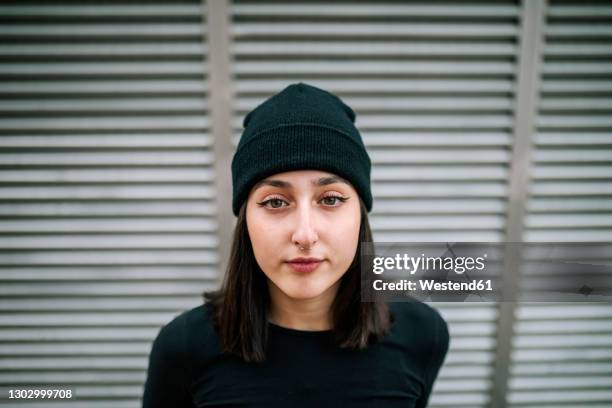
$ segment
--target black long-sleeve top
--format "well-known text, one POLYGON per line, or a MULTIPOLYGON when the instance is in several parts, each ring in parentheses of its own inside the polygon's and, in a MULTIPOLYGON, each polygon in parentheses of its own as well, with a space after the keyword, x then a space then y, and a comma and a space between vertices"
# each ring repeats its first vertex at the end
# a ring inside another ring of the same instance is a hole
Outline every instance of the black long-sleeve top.
POLYGON ((210 304, 206 303, 181 313, 161 328, 152 345, 143 397, 143 408, 244 407, 386 407, 419 408, 426 407, 434 383, 449 348, 449 334, 446 322, 435 309, 422 302, 388 302, 389 307, 395 318, 389 333, 379 342, 359 351, 341 349, 331 343, 331 331, 307 331, 292 329, 269 323, 269 347, 266 361, 262 363, 247 363, 234 356, 221 353, 218 337, 212 323, 210 304))

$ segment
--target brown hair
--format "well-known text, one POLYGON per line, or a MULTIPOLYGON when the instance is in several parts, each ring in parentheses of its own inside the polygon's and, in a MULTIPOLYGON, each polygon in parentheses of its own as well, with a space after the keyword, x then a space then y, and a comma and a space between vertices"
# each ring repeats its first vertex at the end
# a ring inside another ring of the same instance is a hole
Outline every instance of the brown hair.
MULTIPOLYGON (((240 208, 234 232, 229 262, 221 288, 213 291, 203 291, 202 296, 212 307, 212 317, 223 351, 240 357, 246 361, 260 362, 265 360, 265 347, 268 335, 268 314, 270 302, 266 276, 256 262, 246 224, 246 201, 240 208)), ((373 242, 367 211, 363 202, 359 197, 361 215, 358 247, 353 261, 346 272, 342 277, 338 291, 332 305, 333 339, 339 347, 353 349, 362 349, 381 338, 388 331, 393 320, 386 303, 378 300, 370 302, 361 302, 361 259, 360 255, 362 242, 373 242)))

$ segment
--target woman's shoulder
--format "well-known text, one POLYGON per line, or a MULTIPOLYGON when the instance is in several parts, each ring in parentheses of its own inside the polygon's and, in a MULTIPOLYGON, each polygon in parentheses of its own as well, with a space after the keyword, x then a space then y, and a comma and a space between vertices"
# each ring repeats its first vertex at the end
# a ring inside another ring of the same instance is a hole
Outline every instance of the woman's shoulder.
POLYGON ((215 329, 213 328, 212 309, 210 303, 204 303, 179 313, 173 320, 180 322, 178 324, 184 325, 185 329, 191 333, 194 331, 201 331, 208 332, 215 329))
POLYGON ((183 336, 196 330, 202 330, 206 331, 212 328, 211 312, 208 304, 202 304, 177 313, 166 323, 162 327, 160 332, 173 337, 183 336))
POLYGON ((217 338, 213 323, 210 305, 206 303, 191 308, 178 313, 162 326, 157 336, 156 341, 165 345, 167 351, 177 357, 182 356, 182 357, 189 356, 190 359, 194 357, 194 353, 202 357, 215 354, 217 350, 218 344, 217 338))
POLYGON ((416 300, 396 301, 391 301, 387 302, 389 309, 393 314, 406 319, 417 320, 426 323, 428 322, 437 324, 446 323, 440 312, 435 308, 426 303, 415 299, 416 300))
POLYGON ((426 344, 433 344, 442 352, 448 349, 449 339, 449 332, 447 323, 439 311, 433 307, 421 301, 415 300, 413 301, 400 301, 388 302, 389 309, 394 318, 394 324, 399 335, 403 337, 410 337, 410 343, 420 339, 426 344))

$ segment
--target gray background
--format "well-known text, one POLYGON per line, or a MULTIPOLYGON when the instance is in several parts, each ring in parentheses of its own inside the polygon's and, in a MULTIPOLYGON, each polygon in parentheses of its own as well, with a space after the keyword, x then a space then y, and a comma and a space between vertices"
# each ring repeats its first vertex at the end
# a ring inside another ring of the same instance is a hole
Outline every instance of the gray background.
MULTIPOLYGON (((0 9, 0 394, 4 399, 9 388, 71 387, 80 399, 71 403, 31 402, 19 407, 139 407, 150 344, 160 327, 180 312, 200 304, 199 292, 217 285, 227 255, 232 227, 230 162, 245 113, 292 82, 303 81, 339 94, 357 113, 357 124, 372 158, 374 204, 371 219, 376 241, 612 242, 612 2, 555 1, 283 2, 228 1, 111 1, 1 2, 0 9)), ((431 407, 612 407, 612 304, 435 304, 450 324, 451 348, 430 400, 431 407)), ((507 263, 507 291, 521 291, 521 265, 507 263)))

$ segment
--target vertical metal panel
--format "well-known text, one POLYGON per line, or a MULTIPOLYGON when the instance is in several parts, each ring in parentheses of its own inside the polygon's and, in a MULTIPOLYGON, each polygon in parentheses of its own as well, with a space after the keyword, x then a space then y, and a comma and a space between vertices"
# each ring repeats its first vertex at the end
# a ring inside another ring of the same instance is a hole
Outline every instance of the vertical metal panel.
POLYGON ((218 276, 218 284, 221 285, 229 260, 234 227, 236 219, 232 212, 232 183, 231 164, 234 148, 232 141, 232 117, 233 95, 231 81, 230 39, 230 25, 231 21, 229 0, 217 0, 207 2, 207 26, 210 33, 208 37, 210 69, 210 88, 211 113, 215 145, 215 182, 217 205, 217 214, 219 225, 219 240, 220 272, 218 276))
MULTIPOLYGON (((542 53, 546 0, 531 0, 522 3, 519 63, 517 67, 517 92, 515 100, 514 132, 510 176, 506 233, 505 242, 523 242, 525 215, 529 184, 529 165, 532 154, 533 132, 535 126, 541 65, 540 61, 542 53)), ((517 301, 520 285, 522 247, 515 245, 506 245, 503 256, 503 289, 501 295, 504 301, 499 303, 499 315, 497 326, 496 352, 492 393, 492 407, 506 407, 506 401, 517 301)))
MULTIPOLYGON (((375 240, 381 242, 479 241, 500 242, 504 239, 512 140, 519 9, 516 1, 469 2, 285 2, 234 1, 233 6, 232 45, 234 86, 236 94, 234 146, 239 139, 243 115, 262 101, 291 83, 303 81, 334 92, 355 109, 359 128, 373 160, 373 191, 375 198, 371 219, 375 240)), ((451 351, 435 386, 429 406, 488 406, 495 347, 496 306, 492 304, 452 304, 436 304, 451 325, 451 351)))
MULTIPOLYGON (((200 302, 199 293, 218 278, 218 225, 215 212, 214 157, 208 102, 206 26, 202 24, 202 6, 196 0, 179 2, 67 2, 61 3, 3 2, 0 7, 0 249, 0 393, 4 399, 7 389, 41 385, 73 389, 79 400, 61 404, 67 407, 139 407, 150 345, 159 327, 175 314, 200 302)), ((41 402, 19 403, 19 407, 38 406, 41 402)))
MULTIPOLYGON (((609 221, 612 214, 612 99, 610 58, 612 54, 612 3, 550 0, 547 15, 540 98, 534 142, 534 154, 530 169, 532 176, 525 229, 526 242, 608 242, 612 242, 612 226, 609 221)), ((524 303, 518 309, 514 340, 513 363, 509 385, 508 407, 556 407, 560 406, 591 407, 612 406, 612 303, 524 303)), ((524 292, 530 290, 530 283, 536 275, 524 272, 521 287, 524 292)))

